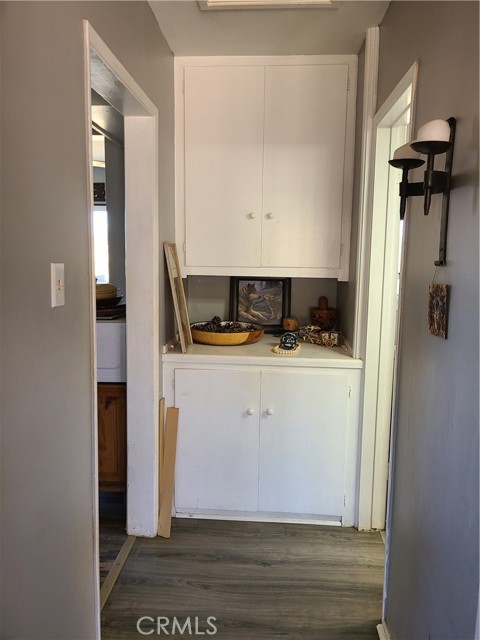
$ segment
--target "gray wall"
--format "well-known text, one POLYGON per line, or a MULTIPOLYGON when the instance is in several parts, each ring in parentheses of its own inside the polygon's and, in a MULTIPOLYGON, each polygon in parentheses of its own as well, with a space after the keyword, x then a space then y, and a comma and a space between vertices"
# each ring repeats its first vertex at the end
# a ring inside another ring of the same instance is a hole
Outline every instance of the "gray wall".
MULTIPOLYGON (((187 279, 186 292, 189 314, 191 322, 197 322, 211 319, 215 314, 224 319, 230 319, 229 306, 230 278, 226 277, 189 276, 187 279)), ((310 311, 312 307, 318 306, 318 300, 320 296, 326 296, 330 306, 335 306, 337 299, 337 281, 333 279, 293 278, 291 290, 291 314, 299 319, 300 324, 310 323, 310 311)), ((343 316, 339 314, 339 321, 341 328, 343 316)))
POLYGON ((478 504, 478 433, 479 419, 478 410, 479 246, 478 204, 479 30, 478 2, 410 2, 394 1, 381 24, 378 102, 380 106, 413 62, 420 60, 415 128, 431 119, 457 117, 457 136, 453 167, 454 187, 451 196, 447 257, 451 296, 448 340, 444 341, 429 334, 426 327, 428 283, 432 280, 439 239, 439 205, 426 218, 423 214, 421 198, 410 199, 409 210, 408 249, 401 344, 398 419, 395 444, 392 524, 386 619, 393 640, 467 640, 473 638, 478 599, 478 504))
POLYGON ((109 281, 116 285, 120 293, 125 295, 126 291, 125 284, 125 182, 124 159, 124 149, 105 138, 105 170, 108 223, 109 267, 109 281))
MULTIPOLYGON (((146 2, 2 2, 0 6, 1 118, 1 147, 2 153, 1 200, 1 423, 1 637, 10 639, 89 640, 95 636, 93 591, 99 577, 94 573, 93 502, 94 497, 92 422, 93 389, 91 376, 87 213, 88 209, 84 80, 83 19, 87 17, 97 32, 159 108, 160 240, 174 238, 173 58, 146 2), (49 262, 65 262, 66 306, 50 309, 49 262)), ((166 332, 162 318, 162 341, 166 332)), ((163 275, 163 255, 159 263, 163 275)))
POLYGON ((105 168, 101 167, 93 167, 93 182, 105 182, 105 168))
POLYGON ((361 177, 360 173, 362 150, 363 117, 364 81, 365 59, 365 42, 358 53, 357 101, 355 132, 354 181, 352 205, 349 280, 345 282, 339 282, 337 291, 338 299, 338 306, 341 311, 342 323, 342 330, 349 341, 353 342, 355 319, 356 287, 357 287, 356 276, 357 246, 358 241, 361 188, 361 177))

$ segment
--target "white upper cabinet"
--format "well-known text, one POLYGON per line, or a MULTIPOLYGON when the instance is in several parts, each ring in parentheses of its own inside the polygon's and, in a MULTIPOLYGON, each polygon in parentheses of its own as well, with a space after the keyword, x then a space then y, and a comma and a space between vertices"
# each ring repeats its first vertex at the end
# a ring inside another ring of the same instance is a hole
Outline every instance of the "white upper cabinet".
POLYGON ((353 160, 353 130, 355 110, 356 56, 296 56, 252 58, 176 58, 176 238, 184 275, 244 275, 348 278, 348 268, 353 160))
POLYGON ((185 69, 185 211, 186 215, 185 240, 188 266, 198 267, 241 266, 258 267, 261 248, 262 175, 263 157, 263 116, 264 70, 260 67, 191 67, 185 69))
POLYGON ((262 266, 339 269, 341 236, 348 70, 347 65, 267 66, 265 81, 264 166, 263 196, 262 266))

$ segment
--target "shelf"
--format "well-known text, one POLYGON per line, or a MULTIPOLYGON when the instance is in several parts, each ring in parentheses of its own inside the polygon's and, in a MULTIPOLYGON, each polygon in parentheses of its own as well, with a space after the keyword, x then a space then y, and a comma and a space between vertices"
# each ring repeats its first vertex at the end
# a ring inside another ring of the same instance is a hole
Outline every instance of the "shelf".
POLYGON ((172 362, 198 364, 218 364, 222 365, 231 364, 237 364, 257 366, 263 366, 312 367, 354 369, 360 369, 364 366, 362 360, 352 358, 350 354, 340 349, 320 346, 309 343, 301 342, 301 348, 297 355, 291 356, 281 356, 273 353, 272 348, 279 343, 279 338, 267 334, 261 341, 253 344, 233 346, 215 346, 198 344, 194 343, 192 349, 188 353, 182 354, 179 345, 162 356, 163 363, 172 362))

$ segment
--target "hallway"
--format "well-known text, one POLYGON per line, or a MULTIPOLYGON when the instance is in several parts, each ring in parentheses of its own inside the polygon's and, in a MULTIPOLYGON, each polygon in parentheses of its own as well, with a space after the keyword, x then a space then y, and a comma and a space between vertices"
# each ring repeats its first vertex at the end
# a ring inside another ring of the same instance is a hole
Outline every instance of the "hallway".
POLYGON ((102 612, 102 640, 110 640, 177 635, 213 635, 224 640, 267 640, 278 638, 297 640, 377 640, 376 626, 381 618, 384 547, 380 533, 368 533, 337 527, 285 524, 173 519, 171 540, 138 538, 102 612))

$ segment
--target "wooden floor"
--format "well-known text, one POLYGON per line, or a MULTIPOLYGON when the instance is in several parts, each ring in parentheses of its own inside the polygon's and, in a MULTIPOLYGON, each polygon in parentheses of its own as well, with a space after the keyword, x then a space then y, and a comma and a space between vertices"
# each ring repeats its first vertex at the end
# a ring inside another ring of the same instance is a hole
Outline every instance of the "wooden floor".
POLYGON ((99 545, 100 567, 100 585, 102 585, 105 579, 112 568, 117 557, 121 549, 127 538, 126 529, 126 505, 124 493, 101 493, 99 499, 99 545))
POLYGON ((271 523, 250 523, 173 519, 171 540, 138 538, 102 612, 102 640, 144 638, 137 628, 138 619, 146 615, 139 628, 155 637, 195 635, 195 622, 204 639, 211 636, 223 640, 266 640, 284 638, 295 640, 379 640, 375 629, 381 617, 384 547, 380 533, 362 533, 352 529, 271 523), (161 616, 170 620, 159 632, 154 622, 161 616), (215 616, 216 635, 206 621, 209 616, 215 616), (171 633, 175 616, 183 632, 171 633), (189 616, 192 634, 185 625, 189 616))

